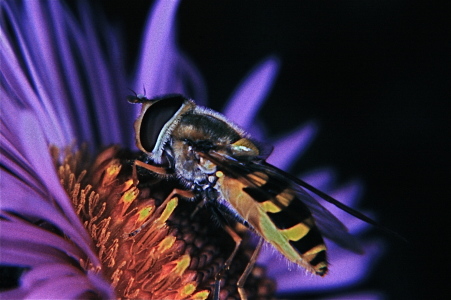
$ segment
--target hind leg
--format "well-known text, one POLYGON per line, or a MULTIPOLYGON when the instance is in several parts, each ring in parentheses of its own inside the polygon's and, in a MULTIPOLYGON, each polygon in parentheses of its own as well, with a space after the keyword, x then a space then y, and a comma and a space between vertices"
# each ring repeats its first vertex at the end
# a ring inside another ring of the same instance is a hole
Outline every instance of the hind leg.
POLYGON ((252 255, 249 262, 246 267, 239 279, 237 283, 238 292, 240 296, 241 300, 246 300, 247 296, 244 289, 244 285, 246 281, 247 278, 253 269, 263 244, 263 238, 260 238, 259 242, 258 242, 257 246, 252 255))

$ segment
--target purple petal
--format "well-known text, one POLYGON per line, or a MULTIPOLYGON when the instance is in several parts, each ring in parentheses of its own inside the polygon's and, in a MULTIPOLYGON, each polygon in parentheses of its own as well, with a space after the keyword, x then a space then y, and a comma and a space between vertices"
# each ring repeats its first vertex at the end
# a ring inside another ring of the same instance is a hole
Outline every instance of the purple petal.
POLYGON ((150 14, 147 22, 143 42, 141 48, 134 80, 134 89, 140 91, 144 88, 150 97, 176 91, 171 89, 171 85, 174 81, 171 77, 177 59, 174 47, 174 20, 179 1, 158 1, 155 5, 150 14))
MULTIPOLYGON (((329 193, 331 196, 350 207, 355 207, 362 194, 362 184, 358 181, 353 181, 336 189, 329 193)), ((369 224, 347 213, 333 205, 322 200, 321 204, 325 207, 344 223, 351 233, 360 233, 364 230, 370 228, 369 224)), ((358 210, 363 213, 369 217, 373 218, 372 213, 358 210)))
POLYGON ((87 102, 82 100, 89 98, 85 94, 80 78, 79 70, 77 70, 77 59, 74 55, 74 51, 79 52, 82 47, 80 40, 82 35, 73 16, 64 9, 59 1, 54 1, 50 3, 50 9, 51 17, 58 26, 53 26, 49 29, 48 34, 54 31, 53 37, 57 46, 56 50, 59 54, 61 65, 60 69, 67 75, 61 82, 61 87, 67 84, 67 89, 64 90, 65 94, 58 100, 63 103, 68 107, 72 107, 74 111, 65 116, 73 125, 79 139, 83 141, 92 141, 94 137, 92 128, 94 127, 91 119, 86 116, 89 111, 87 102), (78 105, 70 105, 71 100, 78 105))
MULTIPOLYGON (((80 11, 82 11, 82 27, 85 34, 82 42, 86 46, 80 49, 83 61, 82 65, 86 68, 85 75, 90 86, 90 99, 94 107, 94 116, 90 116, 96 121, 97 130, 101 133, 101 145, 108 145, 112 143, 117 143, 122 141, 120 121, 122 118, 119 113, 119 107, 127 105, 124 98, 125 86, 123 81, 119 89, 113 85, 114 80, 112 76, 122 76, 124 78, 125 70, 117 70, 113 72, 109 65, 117 62, 108 62, 105 58, 105 54, 102 50, 100 44, 101 36, 95 32, 97 27, 93 21, 99 19, 99 16, 94 16, 87 2, 80 2, 80 11), (123 105, 117 105, 121 103, 122 101, 123 105)), ((112 41, 116 43, 119 41, 112 41)))
POLYGON ((300 175, 299 178, 302 178, 302 180, 319 189, 327 192, 330 188, 332 185, 334 181, 336 176, 334 172, 329 168, 324 168, 320 169, 317 169, 309 172, 305 174, 300 175))
POLYGON ((257 113, 271 89, 279 67, 279 63, 277 59, 273 57, 270 57, 256 67, 238 88, 228 102, 223 112, 231 121, 247 130, 251 128, 251 125, 254 121, 256 113, 257 113))
MULTIPOLYGON (((81 7, 80 11, 84 12, 83 18, 85 30, 81 30, 77 21, 57 0, 47 3, 40 1, 25 1, 25 12, 13 3, 5 4, 5 11, 12 28, 11 35, 1 32, 4 43, 1 60, 6 63, 2 70, 3 80, 8 87, 6 91, 14 102, 24 104, 40 115, 39 121, 46 130, 46 135, 51 143, 60 147, 68 145, 76 140, 75 131, 79 142, 85 141, 92 145, 117 143, 123 139, 121 134, 122 128, 126 128, 125 124, 132 124, 132 113, 124 113, 125 109, 120 109, 121 116, 118 108, 128 105, 125 100, 125 71, 122 64, 114 62, 114 69, 108 67, 109 63, 99 45, 100 36, 95 32, 96 24, 91 20, 100 18, 89 17, 91 12, 86 5, 81 7)), ((119 44, 110 34, 105 42, 109 45, 119 44)), ((116 58, 122 56, 115 53, 116 58)))
MULTIPOLYGON (((302 176, 303 180, 309 183, 319 189, 325 192, 342 203, 350 207, 356 207, 363 192, 363 186, 361 182, 357 180, 348 183, 336 189, 332 189, 335 175, 327 169, 320 170, 317 170, 306 175, 302 176)), ((357 234, 362 232, 371 228, 369 224, 353 216, 332 204, 311 193, 314 198, 342 222, 352 234, 357 234)), ((373 218, 373 213, 359 210, 367 216, 373 218)))
POLYGON ((270 264, 269 269, 269 275, 277 279, 278 292, 282 293, 295 292, 312 292, 316 291, 336 289, 355 284, 364 280, 368 274, 368 270, 377 260, 382 255, 384 247, 380 241, 374 241, 364 244, 365 254, 360 255, 338 248, 329 251, 330 270, 328 274, 324 277, 308 274, 296 267, 294 268, 298 270, 288 271, 286 265, 282 264, 270 264))
POLYGON ((78 249, 74 243, 67 239, 54 234, 25 220, 6 214, 2 214, 0 237, 2 244, 2 254, 0 258, 0 265, 16 265, 30 268, 21 276, 21 285, 15 290, 0 294, 2 298, 10 297, 15 298, 25 294, 30 298, 42 298, 41 293, 47 293, 44 298, 49 299, 55 298, 76 299, 89 292, 93 292, 105 298, 113 298, 114 294, 100 274, 87 273, 74 263, 82 260, 87 261, 86 255, 78 249), (60 288, 59 283, 63 282, 70 287, 65 290, 60 288))
POLYGON ((93 270, 89 270, 87 275, 90 282, 95 288, 96 293, 102 297, 104 299, 117 299, 113 290, 110 284, 102 275, 102 274, 97 271, 93 270))
MULTIPOLYGON (((59 210, 50 204, 42 200, 42 198, 31 193, 25 197, 18 192, 17 187, 13 185, 7 189, 16 189, 17 197, 12 198, 14 193, 5 193, 5 197, 1 204, 1 211, 10 211, 14 213, 20 214, 29 219, 36 220, 46 220, 51 224, 55 226, 68 235, 79 249, 85 254, 92 262, 96 266, 100 265, 98 259, 90 247, 90 240, 86 240, 86 230, 82 227, 81 231, 77 233, 77 226, 75 226, 64 217, 59 210)), ((6 233, 2 233, 2 237, 6 239, 9 238, 13 239, 18 231, 11 231, 11 236, 6 233)), ((45 242, 47 241, 38 236, 29 242, 45 242)), ((19 225, 23 222, 16 221, 18 227, 24 228, 24 234, 26 234, 27 225, 22 224, 22 227, 19 225)), ((17 242, 20 242, 21 238, 17 237, 17 242)), ((26 248, 32 251, 35 249, 26 248)), ((42 237, 47 237, 44 233, 42 237)), ((80 252, 70 251, 74 253, 78 253, 80 252)), ((59 242, 55 239, 55 243, 59 242)), ((3 253, 6 249, 2 249, 3 253)), ((54 240, 48 240, 51 242, 54 240)))
MULTIPOLYGON (((21 64, 17 58, 16 53, 9 41, 2 30, 1 35, 3 48, 0 52, 0 59, 2 62, 2 85, 4 86, 2 90, 2 101, 9 102, 15 102, 23 106, 31 108, 43 117, 39 121, 46 128, 52 128, 47 134, 47 138, 54 144, 60 146, 69 144, 69 139, 73 139, 73 134, 59 125, 59 118, 51 104, 47 100, 47 96, 41 98, 40 94, 46 94, 42 88, 43 84, 36 73, 36 69, 32 63, 28 64, 30 57, 26 45, 21 44, 24 57, 22 58, 28 66, 28 74, 24 73, 21 64), (28 79, 29 75, 32 78, 30 83, 28 79)), ((21 34, 17 32, 17 38, 21 43, 21 34)))
POLYGON ((69 123, 62 120, 59 114, 68 115, 68 111, 63 101, 58 101, 58 99, 66 99, 64 91, 63 78, 65 75, 58 62, 58 51, 52 35, 54 26, 52 23, 52 18, 47 9, 38 1, 26 1, 24 6, 27 20, 27 31, 21 31, 26 33, 24 37, 26 42, 24 46, 30 53, 33 61, 29 61, 28 65, 35 65, 35 76, 32 82, 39 82, 36 86, 38 95, 41 101, 44 110, 48 112, 50 119, 56 121, 54 124, 58 124, 66 135, 73 136, 72 128, 69 123))
MULTIPOLYGON (((20 131, 24 134, 20 141, 24 141, 23 148, 23 152, 29 162, 31 167, 37 174, 38 179, 50 192, 54 199, 62 199, 58 202, 58 206, 62 209, 62 213, 69 219, 78 230, 76 231, 84 232, 80 222, 66 193, 62 187, 53 166, 53 162, 49 152, 48 146, 43 135, 39 129, 38 131, 39 125, 33 115, 29 113, 23 113, 20 131), (30 131, 29 127, 37 129, 34 131, 30 131)), ((74 236, 80 236, 78 234, 74 236)))
POLYGON ((74 267, 67 263, 58 263, 47 263, 46 264, 33 267, 32 272, 26 272, 22 278, 22 282, 25 288, 30 288, 37 285, 41 282, 46 281, 50 279, 55 278, 67 276, 78 276, 83 273, 79 268, 74 267))
POLYGON ((277 141, 274 145, 274 149, 271 155, 267 161, 272 164, 282 169, 289 169, 290 165, 296 161, 298 157, 300 157, 307 148, 312 141, 316 133, 317 129, 316 125, 313 123, 309 123, 306 125, 302 126, 290 133, 277 140, 277 141))
MULTIPOLYGON (((347 183, 338 188, 333 190, 330 194, 333 197, 349 206, 353 207, 357 205, 359 201, 358 200, 363 193, 363 188, 362 184, 359 180, 355 180, 347 183)), ((332 212, 338 214, 343 211, 335 207, 334 207, 332 212)))
MULTIPOLYGON (((314 171, 302 176, 302 179, 317 188, 327 193, 344 204, 350 207, 355 207, 358 203, 358 201, 363 192, 362 184, 359 180, 352 181, 343 186, 342 186, 337 189, 332 189, 335 177, 332 171, 324 169, 314 171)), ((348 229, 353 233, 360 233, 364 230, 370 228, 368 224, 349 214, 317 196, 313 194, 311 195, 328 210, 345 224, 348 229)), ((370 217, 372 217, 372 213, 360 211, 370 217)))
MULTIPOLYGON (((47 280, 38 285, 34 286, 33 287, 30 292, 27 296, 30 299, 76 299, 85 298, 94 291, 95 293, 96 288, 84 274, 77 276, 64 276, 52 278, 52 280, 47 280)), ((105 297, 105 299, 109 298, 114 295, 110 293, 109 295, 98 295, 105 297)))
MULTIPOLYGON (((66 263, 66 264, 70 265, 71 263, 67 256, 63 256, 61 252, 56 249, 49 247, 45 245, 32 243, 19 243, 12 241, 5 244, 5 250, 2 249, 2 263, 5 265, 17 265, 21 266, 34 267, 38 265, 51 263, 56 262, 66 263), (26 248, 33 248, 31 249, 23 249, 26 248)), ((16 233, 20 235, 20 232, 16 233)))
MULTIPOLYGON (((2 166, 2 178, 0 182, 2 191, 1 209, 11 211, 31 217, 41 218, 47 220, 62 230, 75 241, 78 245, 90 258, 95 265, 99 264, 97 257, 91 250, 89 246, 90 239, 76 214, 66 193, 61 186, 59 179, 56 174, 53 162, 50 156, 48 144, 38 121, 32 113, 28 111, 13 110, 7 112, 15 117, 15 120, 11 119, 2 120, 1 136, 5 143, 2 149, 6 153, 0 157, 2 166), (17 177, 20 173, 24 177, 17 177)), ((15 106, 6 105, 11 109, 15 106)))
POLYGON ((73 125, 77 130, 77 135, 80 140, 91 144, 104 145, 123 141, 122 128, 133 121, 131 113, 127 114, 124 108, 128 105, 125 100, 126 89, 125 84, 125 68, 118 57, 122 57, 119 49, 116 45, 120 44, 118 38, 110 34, 101 35, 98 31, 98 24, 105 25, 100 16, 93 16, 91 9, 86 2, 80 2, 80 7, 82 26, 77 22, 78 21, 57 2, 52 2, 50 6, 52 17, 56 22, 49 34, 53 34, 57 38, 56 49, 62 63, 61 68, 65 74, 65 81, 60 82, 62 87, 66 85, 69 87, 65 98, 61 99, 66 105, 74 110, 67 114, 67 117, 76 116, 72 121, 73 125), (102 39, 108 46, 107 51, 103 50, 99 44, 102 39))
POLYGON ((11 290, 0 292, 0 295, 1 299, 26 299, 26 297, 28 293, 28 291, 23 289, 19 287, 19 288, 11 290))
POLYGON ((195 65, 185 56, 181 53, 179 53, 179 61, 178 66, 180 70, 181 82, 184 84, 182 89, 184 94, 192 89, 193 93, 192 97, 198 105, 206 105, 207 99, 207 93, 205 83, 199 71, 195 65))
MULTIPOLYGON (((56 249, 77 260, 85 256, 74 244, 65 239, 42 228, 25 222, 16 218, 14 221, 2 221, 2 232, 0 232, 0 236, 2 241, 2 245, 7 249, 9 244, 19 247, 15 250, 19 252, 14 259, 23 260, 22 262, 13 262, 16 264, 28 264, 33 262, 27 261, 23 259, 19 253, 26 255, 26 253, 35 253, 37 249, 44 249, 51 248, 56 249), (34 247, 25 246, 28 244, 33 244, 36 246, 34 247)), ((1 256, 0 259, 3 264, 11 264, 11 261, 4 261, 5 257, 1 256)), ((44 251, 42 255, 47 256, 50 254, 44 251)))

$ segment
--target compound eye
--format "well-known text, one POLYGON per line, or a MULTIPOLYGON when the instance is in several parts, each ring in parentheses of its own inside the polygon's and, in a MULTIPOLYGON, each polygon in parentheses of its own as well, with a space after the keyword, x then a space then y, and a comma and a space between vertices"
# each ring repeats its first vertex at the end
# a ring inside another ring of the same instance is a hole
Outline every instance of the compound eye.
POLYGON ((167 129, 170 122, 175 115, 183 105, 186 99, 180 95, 172 95, 159 99, 151 100, 153 102, 145 111, 141 120, 139 128, 139 141, 142 147, 145 151, 150 153, 154 150, 155 146, 164 135, 164 131, 167 129))

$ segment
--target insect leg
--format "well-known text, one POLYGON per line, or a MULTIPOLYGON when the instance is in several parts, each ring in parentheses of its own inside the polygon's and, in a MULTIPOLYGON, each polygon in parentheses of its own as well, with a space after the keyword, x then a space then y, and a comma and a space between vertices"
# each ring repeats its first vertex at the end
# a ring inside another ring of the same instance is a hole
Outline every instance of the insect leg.
POLYGON ((167 175, 168 173, 166 168, 156 166, 148 164, 138 160, 134 160, 134 162, 132 168, 132 174, 133 182, 134 186, 137 186, 139 182, 137 168, 137 166, 141 167, 147 170, 160 175, 167 175))
POLYGON ((244 289, 244 285, 246 281, 248 276, 251 272, 252 271, 263 244, 263 238, 260 238, 256 248, 253 253, 248 264, 239 279, 237 283, 238 292, 240 296, 241 300, 246 300, 247 296, 244 289))
POLYGON ((222 267, 222 268, 215 277, 214 295, 213 298, 215 300, 219 300, 220 285, 220 281, 224 275, 224 274, 229 268, 237 252, 242 241, 242 239, 230 226, 223 224, 223 227, 226 232, 231 236, 235 243, 235 245, 234 249, 229 257, 225 262, 222 267))
POLYGON ((160 167, 148 164, 138 160, 135 160, 134 165, 136 166, 134 167, 139 166, 148 170, 154 173, 161 174, 159 175, 164 175, 168 174, 167 169, 163 167, 160 167))
MULTIPOLYGON (((174 188, 171 192, 166 198, 159 206, 157 209, 155 214, 153 215, 157 216, 160 215, 162 211, 166 208, 168 202, 174 198, 180 198, 177 196, 180 196, 186 198, 191 198, 195 195, 192 192, 185 190, 174 188)), ((145 224, 149 222, 154 219, 150 219, 150 220, 145 223, 145 224)))
POLYGON ((231 236, 235 243, 235 247, 233 251, 229 257, 226 261, 223 266, 223 269, 228 269, 235 256, 242 241, 242 239, 230 226, 226 225, 225 224, 224 228, 227 233, 231 236))
POLYGON ((138 186, 139 182, 137 168, 137 161, 135 160, 132 167, 132 174, 133 184, 136 188, 138 186))
POLYGON ((192 213, 191 212, 190 218, 193 219, 194 217, 201 208, 205 206, 205 202, 204 201, 200 201, 192 213))
POLYGON ((179 195, 180 196, 184 198, 191 198, 195 197, 195 195, 192 191, 180 189, 174 188, 176 189, 173 189, 170 195, 171 196, 179 195))
POLYGON ((179 199, 179 196, 186 198, 190 198, 194 197, 194 194, 190 191, 174 188, 171 192, 166 198, 158 207, 154 215, 154 217, 152 217, 141 225, 139 228, 129 233, 128 236, 129 237, 135 236, 137 234, 147 225, 155 220, 155 216, 160 216, 162 212, 166 209, 167 205, 171 200, 175 198, 179 199))

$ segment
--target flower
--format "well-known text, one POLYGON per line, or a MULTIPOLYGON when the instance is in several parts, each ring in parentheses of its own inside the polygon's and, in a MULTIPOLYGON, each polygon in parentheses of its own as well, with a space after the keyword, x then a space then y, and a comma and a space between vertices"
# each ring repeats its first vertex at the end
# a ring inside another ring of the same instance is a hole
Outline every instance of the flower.
MULTIPOLYGON (((178 1, 158 1, 149 17, 136 70, 129 79, 125 70, 119 34, 104 22, 94 23, 102 17, 93 14, 85 2, 79 4, 79 19, 75 18, 60 2, 25 1, 21 2, 3 1, 0 33, 2 41, 1 56, 1 164, 1 249, 0 264, 20 281, 2 289, 1 298, 113 298, 117 296, 149 296, 129 288, 134 282, 122 281, 124 272, 141 272, 136 269, 108 269, 117 257, 125 261, 126 253, 108 233, 118 226, 142 229, 157 228, 165 236, 158 240, 159 249, 169 249, 174 255, 160 260, 149 268, 141 258, 132 264, 148 271, 157 268, 154 273, 164 279, 142 278, 144 285, 163 282, 153 297, 206 298, 205 288, 188 267, 205 266, 193 256, 185 255, 181 249, 187 249, 192 233, 183 231, 183 215, 174 214, 171 223, 167 223, 167 216, 175 205, 188 205, 172 202, 172 198, 157 206, 142 190, 138 197, 133 187, 131 171, 118 170, 126 163, 116 164, 121 157, 132 158, 113 147, 102 151, 93 165, 86 167, 83 151, 74 153, 63 150, 75 148, 74 143, 85 142, 91 154, 105 145, 118 144, 131 149, 133 141, 132 126, 135 114, 124 99, 128 87, 138 90, 145 89, 148 97, 169 93, 188 94, 201 102, 205 100, 205 91, 201 77, 196 69, 175 45, 174 22, 178 1), (166 287, 178 280, 183 282, 168 295, 166 287), (98 221, 106 211, 116 218, 112 221, 98 221), (106 203, 93 210, 88 210, 92 203, 106 203), (85 177, 85 170, 92 170, 85 177)), ((361 280, 380 248, 374 240, 364 246, 369 250, 365 257, 358 257, 330 245, 331 260, 335 267, 326 279, 306 277, 291 283, 287 278, 293 277, 282 264, 275 265, 269 261, 270 247, 265 248, 259 260, 277 281, 280 292, 311 291, 347 286, 361 280)), ((256 67, 231 98, 224 112, 231 120, 249 130, 258 139, 263 131, 257 127, 249 128, 271 85, 278 69, 278 60, 271 57, 256 67)), ((284 169, 313 138, 316 126, 310 122, 275 142, 275 151, 268 161, 284 169)), ((331 192, 348 205, 357 198, 358 182, 331 192)), ((331 184, 331 171, 314 172, 305 180, 321 188, 328 188, 331 184)), ((357 234, 364 227, 331 208, 357 234)), ((261 287, 272 290, 265 277, 254 276, 250 281, 263 282, 261 287)), ((198 248, 201 252, 211 246, 205 237, 198 248)), ((244 267, 246 255, 243 249, 241 259, 244 267)), ((213 271, 219 271, 220 260, 213 271)), ((211 253, 216 256, 219 250, 213 249, 211 253)), ((139 278, 140 273, 126 278, 139 278)))

